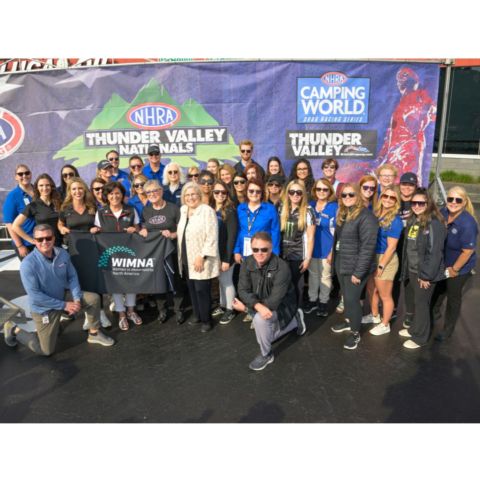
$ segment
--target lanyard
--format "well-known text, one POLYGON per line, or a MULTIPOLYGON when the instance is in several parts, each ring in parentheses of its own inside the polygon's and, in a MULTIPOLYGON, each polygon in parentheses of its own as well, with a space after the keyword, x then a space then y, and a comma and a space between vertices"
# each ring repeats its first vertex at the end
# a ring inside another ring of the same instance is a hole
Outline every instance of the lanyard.
POLYGON ((247 216, 248 232, 248 236, 250 236, 250 233, 261 208, 261 204, 259 207, 255 212, 256 213, 252 213, 252 220, 250 217, 251 212, 248 207, 248 204, 247 207, 247 216))

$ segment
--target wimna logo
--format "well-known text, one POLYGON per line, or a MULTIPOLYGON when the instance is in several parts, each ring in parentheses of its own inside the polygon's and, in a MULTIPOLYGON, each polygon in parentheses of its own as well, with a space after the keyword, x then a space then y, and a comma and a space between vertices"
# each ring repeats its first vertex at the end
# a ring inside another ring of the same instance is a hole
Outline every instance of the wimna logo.
POLYGON ((98 268, 108 268, 109 262, 111 257, 116 254, 126 254, 135 257, 136 253, 132 250, 126 247, 122 246, 113 246, 104 251, 101 256, 98 262, 98 268))
POLYGON ((0 160, 6 158, 15 152, 20 147, 23 142, 25 134, 25 130, 23 124, 15 114, 5 109, 0 107, 0 160))
POLYGON ((145 103, 131 108, 127 113, 127 121, 133 126, 141 129, 156 130, 169 128, 179 122, 181 118, 181 113, 179 109, 171 105, 160 103, 145 103))
POLYGON ((343 84, 347 82, 348 78, 344 73, 340 72, 328 72, 324 74, 320 77, 320 78, 323 83, 329 86, 338 86, 343 84))

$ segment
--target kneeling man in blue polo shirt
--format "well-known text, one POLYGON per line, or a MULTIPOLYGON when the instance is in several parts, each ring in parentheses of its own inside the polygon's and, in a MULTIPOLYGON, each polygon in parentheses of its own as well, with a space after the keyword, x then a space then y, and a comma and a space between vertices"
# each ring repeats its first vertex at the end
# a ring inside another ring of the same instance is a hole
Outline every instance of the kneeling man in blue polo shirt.
POLYGON ((54 247, 55 239, 51 226, 44 224, 36 226, 33 231, 33 236, 36 248, 25 258, 20 267, 21 280, 29 298, 32 317, 35 323, 36 329, 34 333, 23 331, 11 321, 7 321, 4 326, 5 341, 8 346, 15 347, 18 341, 40 355, 48 356, 54 353, 59 331, 62 314, 73 315, 84 311, 89 327, 88 342, 99 344, 103 346, 112 346, 114 341, 99 330, 100 306, 100 298, 98 294, 90 292, 82 292, 76 271, 67 252, 63 248, 54 247))
POLYGON ((260 347, 260 353, 249 365, 250 369, 257 371, 262 370, 275 359, 271 349, 272 343, 287 333, 295 329, 300 336, 306 332, 303 311, 297 308, 295 289, 291 281, 291 275, 289 265, 272 252, 272 238, 268 232, 256 232, 251 241, 252 255, 244 259, 241 265, 238 289, 240 300, 236 298, 233 303, 233 308, 238 311, 252 314, 257 341, 260 347))

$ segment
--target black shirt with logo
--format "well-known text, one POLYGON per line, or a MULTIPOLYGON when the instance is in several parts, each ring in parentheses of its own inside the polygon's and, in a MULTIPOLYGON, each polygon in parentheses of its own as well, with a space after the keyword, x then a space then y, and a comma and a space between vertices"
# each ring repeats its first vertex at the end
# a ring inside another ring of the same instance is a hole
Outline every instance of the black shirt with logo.
POLYGON ((151 204, 146 206, 143 210, 142 217, 142 225, 149 231, 168 230, 172 232, 176 232, 178 223, 180 219, 180 208, 175 204, 167 201, 162 208, 157 210, 151 204))

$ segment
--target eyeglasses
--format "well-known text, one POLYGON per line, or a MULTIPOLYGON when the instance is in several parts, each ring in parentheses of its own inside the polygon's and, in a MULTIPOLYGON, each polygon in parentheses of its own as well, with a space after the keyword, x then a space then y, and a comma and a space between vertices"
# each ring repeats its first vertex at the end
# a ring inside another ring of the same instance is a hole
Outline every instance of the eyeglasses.
POLYGON ((252 151, 253 150, 241 149, 241 153, 251 153, 252 151))
POLYGON ((227 195, 227 192, 224 190, 213 190, 213 194, 216 195, 227 195))
POLYGON ((93 187, 92 190, 96 192, 100 191, 104 188, 102 187, 93 187))
POLYGON ((184 197, 187 198, 197 197, 199 195, 196 193, 192 193, 190 194, 185 194, 184 197))
POLYGON ((447 197, 447 202, 450 203, 462 204, 463 203, 463 199, 458 197, 447 197))
POLYGON ((143 183, 136 183, 134 184, 134 188, 143 188, 143 187, 145 183, 145 182, 143 183))
POLYGON ((411 204, 412 207, 422 207, 426 206, 427 202, 425 201, 412 201, 411 204))
POLYGON ((380 174, 379 177, 384 178, 392 178, 396 176, 393 174, 380 174))
POLYGON ((297 172, 302 171, 308 171, 308 167, 299 167, 295 170, 297 170, 297 172))
POLYGON ((376 187, 372 186, 363 185, 362 188, 363 191, 369 191, 374 192, 376 187))
POLYGON ((392 195, 382 194, 381 198, 387 199, 391 201, 397 201, 397 200, 396 196, 392 195))
POLYGON ((269 188, 270 187, 272 186, 274 187, 278 187, 276 188, 280 187, 280 184, 275 182, 270 182, 272 183, 268 183, 269 188))
POLYGON ((234 185, 245 184, 246 182, 246 180, 236 180, 232 183, 234 183, 234 185))
POLYGON ((111 158, 106 159, 109 161, 119 161, 119 157, 113 157, 111 158))
POLYGON ((169 175, 177 174, 180 172, 177 170, 171 170, 167 172, 169 175))
POLYGON ((213 185, 214 181, 209 179, 203 179, 198 182, 202 185, 206 185, 211 186, 213 185))
POLYGON ((325 192, 325 193, 330 191, 329 188, 317 187, 314 189, 318 192, 325 192))
POLYGON ((129 166, 131 167, 129 168, 134 169, 140 169, 144 166, 141 164, 133 164, 129 166))
POLYGON ((49 236, 47 236, 34 238, 35 241, 39 243, 48 242, 50 242, 53 238, 53 236, 51 235, 49 236))
POLYGON ((353 198, 357 195, 353 192, 349 192, 347 193, 343 193, 342 192, 341 197, 345 199, 345 198, 350 197, 348 198, 353 198))
POLYGON ((162 190, 159 188, 156 189, 148 191, 145 191, 146 196, 156 194, 160 192, 162 190))
POLYGON ((188 174, 187 177, 190 178, 198 178, 199 176, 199 174, 188 174))
POLYGON ((321 168, 325 169, 329 169, 334 170, 336 169, 335 165, 325 165, 325 166, 321 168))
POLYGON ((18 172, 15 174, 21 177, 26 176, 32 175, 30 171, 24 171, 22 172, 18 172))
POLYGON ((262 191, 260 190, 252 189, 248 189, 248 193, 252 195, 261 195, 262 191))
POLYGON ((294 196, 294 195, 301 196, 303 195, 303 192, 300 190, 292 190, 294 189, 288 191, 288 193, 289 195, 294 196))
POLYGON ((252 247, 252 252, 255 253, 261 252, 262 253, 267 253, 269 250, 269 248, 264 247, 260 248, 256 247, 252 247))
POLYGON ((74 177, 75 175, 75 173, 71 172, 69 173, 63 173, 62 176, 63 178, 67 178, 74 177))

